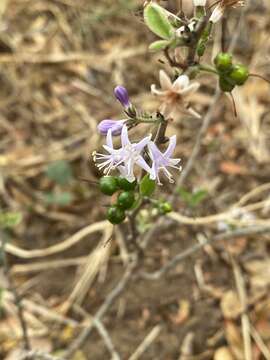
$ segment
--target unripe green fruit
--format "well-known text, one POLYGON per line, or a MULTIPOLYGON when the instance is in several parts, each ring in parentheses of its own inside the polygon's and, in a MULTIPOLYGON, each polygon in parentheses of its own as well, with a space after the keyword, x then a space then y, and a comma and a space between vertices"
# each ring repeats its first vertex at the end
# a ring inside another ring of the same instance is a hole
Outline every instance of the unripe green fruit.
POLYGON ((137 184, 137 181, 136 180, 133 182, 132 183, 130 182, 126 179, 122 177, 119 177, 117 180, 119 188, 126 191, 134 190, 137 184))
POLYGON ((134 192, 130 191, 125 191, 121 193, 120 193, 117 200, 117 205, 121 208, 126 210, 131 208, 133 205, 135 201, 135 199, 134 192))
POLYGON ((99 184, 99 186, 102 193, 110 196, 114 194, 118 189, 118 187, 117 178, 116 178, 112 176, 104 176, 100 179, 99 184))
POLYGON ((232 55, 228 53, 220 53, 215 57, 214 62, 216 67, 219 72, 229 72, 232 68, 232 55))
POLYGON ((240 86, 244 84, 248 78, 249 76, 249 71, 247 67, 243 65, 239 64, 235 65, 234 65, 231 72, 229 73, 229 77, 235 84, 240 86))
POLYGON ((171 212, 172 211, 172 207, 170 203, 166 202, 159 204, 159 212, 162 214, 166 214, 171 212))
POLYGON ((219 79, 219 83, 220 89, 224 92, 230 92, 234 89, 235 85, 233 84, 224 77, 220 77, 219 79))
POLYGON ((119 206, 112 205, 114 206, 110 206, 107 211, 107 219, 113 224, 118 224, 122 223, 125 219, 125 211, 118 207, 119 206))

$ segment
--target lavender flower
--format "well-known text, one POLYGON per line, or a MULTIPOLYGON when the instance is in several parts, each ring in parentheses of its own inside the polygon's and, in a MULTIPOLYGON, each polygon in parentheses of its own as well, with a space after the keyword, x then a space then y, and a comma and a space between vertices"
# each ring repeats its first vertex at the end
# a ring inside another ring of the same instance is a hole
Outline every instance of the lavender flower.
POLYGON ((146 162, 141 154, 144 149, 146 145, 148 145, 151 139, 151 135, 147 136, 137 143, 131 143, 128 137, 128 130, 125 125, 122 130, 121 136, 121 140, 122 150, 124 158, 124 165, 119 166, 119 170, 122 176, 126 178, 129 182, 133 182, 135 180, 134 171, 134 165, 136 164, 138 165, 147 172, 151 174, 151 168, 146 162))
POLYGON ((124 108, 129 108, 131 104, 129 100, 129 96, 126 88, 122 86, 117 86, 114 90, 114 92, 115 96, 120 103, 121 103, 124 108))
POLYGON ((167 150, 163 153, 159 150, 155 143, 151 141, 148 145, 150 156, 153 162, 152 166, 152 170, 150 176, 151 180, 155 180, 157 179, 159 185, 162 185, 161 180, 160 182, 159 173, 161 169, 165 175, 169 180, 172 184, 174 181, 172 175, 167 169, 167 167, 170 167, 178 169, 179 171, 183 170, 181 166, 175 166, 182 160, 180 159, 175 159, 171 158, 176 146, 176 137, 175 135, 171 137, 170 136, 169 146, 168 144, 167 150))
POLYGON ((120 135, 124 124, 126 120, 115 120, 108 119, 101 121, 98 125, 98 131, 99 131, 101 135, 107 135, 107 134, 110 128, 111 129, 111 133, 113 136, 120 135))
POLYGON ((134 166, 137 165, 142 168, 147 172, 151 174, 152 171, 150 167, 143 158, 141 154, 145 147, 145 146, 149 144, 151 137, 151 135, 144 138, 138 143, 131 143, 128 137, 128 130, 126 125, 123 125, 121 135, 121 148, 115 150, 113 146, 112 135, 112 128, 107 131, 106 145, 103 145, 104 149, 108 152, 108 154, 93 153, 95 163, 96 162, 101 162, 97 166, 99 170, 103 170, 104 174, 108 175, 112 169, 117 168, 122 176, 126 178, 129 182, 133 182, 135 180, 134 171, 134 166))
POLYGON ((123 162, 123 158, 122 156, 121 149, 118 150, 113 148, 112 133, 112 129, 109 129, 107 133, 106 140, 106 145, 103 145, 104 149, 108 152, 108 154, 104 154, 95 152, 93 152, 93 158, 94 162, 100 162, 97 166, 98 169, 103 171, 104 174, 107 175, 114 169, 123 162))

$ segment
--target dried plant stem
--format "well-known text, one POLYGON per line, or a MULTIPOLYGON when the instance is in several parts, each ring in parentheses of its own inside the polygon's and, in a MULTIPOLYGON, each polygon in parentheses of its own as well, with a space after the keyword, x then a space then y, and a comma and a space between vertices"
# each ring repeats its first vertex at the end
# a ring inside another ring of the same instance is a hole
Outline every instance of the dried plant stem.
POLYGON ((266 344, 264 342, 260 334, 256 329, 256 328, 251 325, 251 334, 253 338, 261 352, 265 357, 266 360, 270 360, 270 351, 266 344))
POLYGON ((209 126, 212 119, 213 113, 216 105, 219 99, 221 94, 219 90, 217 89, 216 91, 212 102, 207 113, 204 118, 200 129, 197 135, 194 147, 187 163, 184 167, 184 168, 176 184, 175 191, 176 192, 179 186, 181 186, 193 168, 194 164, 195 161, 199 153, 201 146, 203 138, 209 126))
POLYGON ((28 351, 23 354, 18 360, 66 360, 62 357, 56 357, 47 353, 35 350, 31 350, 33 351, 28 351))
POLYGON ((107 311, 116 300, 122 293, 123 291, 130 283, 131 278, 136 267, 138 262, 138 256, 135 256, 128 266, 123 276, 116 286, 108 295, 106 299, 99 309, 94 317, 94 319, 88 327, 84 329, 81 333, 71 344, 64 355, 66 359, 70 359, 77 349, 81 348, 85 342, 95 326, 95 320, 101 320, 107 311))
POLYGON ((97 319, 94 319, 95 325, 99 333, 103 339, 106 346, 111 355, 111 359, 114 360, 121 360, 121 358, 119 354, 116 350, 114 345, 108 332, 101 321, 97 319))
POLYGON ((162 329, 160 325, 156 325, 151 331, 144 339, 142 342, 135 351, 129 358, 128 360, 136 360, 140 359, 142 355, 149 347, 158 336, 160 334, 161 330, 162 329))
POLYGON ((204 242, 198 243, 182 252, 177 255, 170 261, 159 270, 151 273, 142 273, 141 275, 144 279, 153 280, 158 280, 161 276, 165 275, 168 271, 175 267, 176 265, 195 253, 203 248, 204 246, 220 240, 223 240, 235 238, 243 236, 249 236, 261 234, 268 233, 270 232, 270 226, 255 226, 253 227, 249 227, 226 232, 217 235, 212 238, 207 240, 204 242))
POLYGON ((166 136, 166 132, 168 124, 168 120, 163 120, 160 124, 157 131, 154 141, 157 144, 161 144, 166 142, 167 140, 166 136))
POLYGON ((4 235, 1 231, 0 233, 1 237, 1 247, 3 266, 4 274, 8 282, 8 285, 10 290, 13 295, 15 304, 17 309, 18 317, 22 332, 23 341, 25 350, 29 350, 31 349, 29 337, 28 338, 27 324, 24 316, 24 312, 21 299, 17 291, 16 286, 13 281, 13 279, 10 273, 10 270, 5 250, 5 240, 4 235))
POLYGON ((243 336, 244 352, 244 356, 245 360, 252 360, 252 346, 250 332, 250 321, 248 315, 246 311, 247 307, 247 298, 244 280, 239 266, 232 256, 231 255, 231 259, 236 285, 238 294, 241 304, 242 308, 244 311, 241 316, 242 332, 243 336))

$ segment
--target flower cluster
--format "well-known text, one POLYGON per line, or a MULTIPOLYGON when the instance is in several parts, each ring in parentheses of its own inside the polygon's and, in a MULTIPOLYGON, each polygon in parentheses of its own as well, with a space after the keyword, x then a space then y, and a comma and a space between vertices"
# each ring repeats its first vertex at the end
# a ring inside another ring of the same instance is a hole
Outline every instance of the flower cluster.
POLYGON ((121 133, 121 147, 117 149, 114 148, 112 136, 112 129, 107 130, 106 145, 102 145, 108 154, 94 153, 94 161, 98 163, 97 166, 99 170, 102 170, 105 175, 109 175, 112 170, 117 169, 122 177, 131 183, 135 181, 134 169, 136 165, 149 174, 150 180, 157 180, 158 185, 162 185, 159 176, 160 170, 168 178, 170 182, 174 182, 172 175, 167 168, 169 167, 181 170, 181 166, 179 166, 180 159, 174 159, 172 156, 176 146, 176 135, 170 137, 168 147, 164 153, 161 152, 157 146, 151 139, 151 135, 145 137, 137 143, 131 143, 128 136, 128 129, 126 125, 123 125, 121 133), (147 164, 146 158, 151 158, 151 164, 147 164))
POLYGON ((235 62, 231 54, 222 51, 215 56, 213 64, 202 63, 202 58, 209 45, 214 24, 220 20, 228 8, 235 6, 242 5, 244 1, 234 0, 219 0, 207 7, 207 0, 193 0, 194 12, 192 17, 188 17, 181 11, 176 15, 159 5, 160 1, 151 1, 145 3, 143 13, 145 24, 159 39, 150 44, 149 49, 153 51, 163 51, 165 61, 172 69, 173 79, 162 69, 159 73, 160 86, 151 85, 151 93, 157 97, 160 103, 156 112, 150 113, 135 107, 130 100, 127 88, 118 85, 114 90, 115 97, 123 107, 124 116, 121 120, 106 119, 101 121, 97 127, 100 134, 106 136, 106 142, 103 146, 105 152, 94 152, 93 157, 97 167, 104 174, 99 181, 99 188, 102 193, 111 197, 110 204, 107 209, 107 219, 113 224, 119 224, 125 221, 127 214, 130 221, 132 214, 138 215, 143 204, 162 215, 166 214, 172 210, 172 205, 162 199, 152 199, 157 184, 161 185, 161 173, 171 183, 175 182, 170 169, 182 170, 180 164, 181 159, 172 157, 176 147, 176 134, 167 139, 166 130, 172 120, 176 120, 179 115, 184 114, 200 119, 201 115, 192 107, 191 96, 200 88, 200 82, 193 80, 204 71, 217 78, 220 89, 224 92, 231 92, 237 86, 243 86, 251 75, 245 65, 235 62), (140 141, 132 142, 129 137, 129 130, 142 123, 151 124, 155 129, 155 137, 147 133, 140 141), (116 147, 112 137, 120 135, 120 145, 116 147), (168 142, 165 150, 161 150, 161 144, 168 142))

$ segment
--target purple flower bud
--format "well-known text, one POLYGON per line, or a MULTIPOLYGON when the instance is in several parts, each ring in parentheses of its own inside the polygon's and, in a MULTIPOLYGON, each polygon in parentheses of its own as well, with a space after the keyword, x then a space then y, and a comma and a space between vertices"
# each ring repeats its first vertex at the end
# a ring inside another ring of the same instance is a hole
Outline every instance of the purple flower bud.
POLYGON ((120 135, 124 124, 126 120, 115 120, 108 119, 101 121, 98 125, 98 131, 99 131, 101 135, 105 135, 106 136, 110 128, 111 129, 111 133, 115 136, 120 135))
POLYGON ((129 100, 129 96, 126 88, 122 86, 117 86, 114 90, 115 97, 116 97, 119 102, 126 108, 127 108, 131 105, 129 100))

